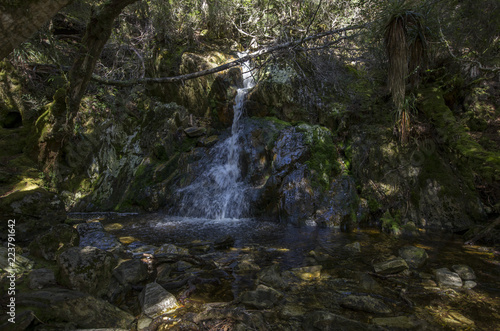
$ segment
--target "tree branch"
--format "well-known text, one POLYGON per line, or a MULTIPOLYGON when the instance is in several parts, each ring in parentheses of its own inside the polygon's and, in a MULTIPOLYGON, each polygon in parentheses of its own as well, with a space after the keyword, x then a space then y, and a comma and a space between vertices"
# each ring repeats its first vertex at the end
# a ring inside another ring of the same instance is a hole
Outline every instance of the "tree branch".
MULTIPOLYGON (((188 80, 212 74, 238 66, 245 62, 259 57, 264 55, 273 53, 297 46, 303 43, 316 40, 324 37, 349 31, 364 28, 366 24, 364 25, 354 26, 327 31, 299 39, 273 46, 263 48, 257 51, 251 53, 243 57, 211 69, 204 70, 192 73, 172 77, 146 78, 141 78, 129 80, 116 80, 106 79, 96 75, 92 75, 92 80, 102 84, 124 87, 139 84, 156 84, 182 82, 188 80)), ((345 36, 340 38, 345 40, 345 36)))

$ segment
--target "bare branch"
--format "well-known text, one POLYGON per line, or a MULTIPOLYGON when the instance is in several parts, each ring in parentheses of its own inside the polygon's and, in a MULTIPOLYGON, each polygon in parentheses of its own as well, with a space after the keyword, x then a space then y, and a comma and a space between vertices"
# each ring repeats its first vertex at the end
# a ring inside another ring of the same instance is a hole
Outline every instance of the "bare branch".
MULTIPOLYGON (((259 57, 268 54, 277 52, 294 47, 303 43, 313 41, 328 36, 345 32, 364 28, 367 24, 363 25, 348 27, 327 31, 320 33, 296 40, 294 40, 270 47, 265 47, 257 51, 251 53, 243 57, 211 69, 204 70, 192 73, 171 77, 147 78, 143 78, 128 80, 114 80, 106 79, 96 75, 92 75, 92 80, 107 85, 122 86, 120 87, 130 86, 138 84, 156 84, 182 82, 188 80, 212 74, 238 66, 245 62, 259 57)), ((343 36, 338 39, 341 40, 348 37, 343 36)))

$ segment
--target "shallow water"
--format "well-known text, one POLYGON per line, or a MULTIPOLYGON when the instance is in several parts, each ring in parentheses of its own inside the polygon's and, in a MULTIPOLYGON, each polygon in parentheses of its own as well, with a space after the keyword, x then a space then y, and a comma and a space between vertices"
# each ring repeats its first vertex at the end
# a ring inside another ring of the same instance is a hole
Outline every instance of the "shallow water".
MULTIPOLYGON (((426 249, 429 258, 425 266, 413 271, 402 279, 376 279, 389 292, 395 293, 404 288, 417 307, 412 308, 396 307, 400 314, 411 314, 427 320, 432 325, 444 325, 444 329, 464 328, 449 321, 452 312, 458 312, 475 322, 475 327, 491 330, 500 327, 500 315, 494 312, 500 311, 500 255, 492 248, 476 246, 464 246, 462 238, 452 234, 433 232, 423 232, 417 237, 395 237, 381 232, 376 229, 356 229, 347 233, 336 229, 305 226, 300 228, 257 219, 222 219, 218 220, 174 217, 158 214, 132 215, 106 214, 102 221, 107 232, 122 242, 129 251, 143 245, 153 245, 158 247, 164 244, 174 244, 181 247, 192 248, 205 243, 213 243, 224 237, 229 236, 235 239, 231 249, 223 251, 211 250, 204 253, 222 265, 232 268, 248 256, 261 268, 277 263, 282 271, 300 267, 322 264, 323 272, 330 279, 354 279, 356 274, 373 274, 372 264, 398 255, 398 249, 409 244, 426 249), (446 267, 450 269, 457 264, 466 264, 476 272, 478 286, 471 290, 460 290, 454 293, 435 287, 425 287, 419 274, 423 273, 432 274, 434 269, 446 267), (345 246, 358 241, 361 246, 361 253, 351 253, 345 246), (327 252, 328 261, 324 262, 314 259, 312 252, 327 252)), ((252 276, 234 275, 232 290, 234 296, 253 287, 252 276)), ((306 296, 319 297, 327 290, 317 283, 314 288, 306 291, 306 296)), ((371 317, 355 312, 345 311, 348 317, 369 322, 371 317)), ((350 293, 351 289, 338 287, 339 293, 350 293)), ((96 215, 81 215, 82 218, 95 218, 96 215)), ((109 244, 102 242, 103 249, 109 248, 109 244)), ((93 245, 99 245, 98 240, 93 240, 93 245)))

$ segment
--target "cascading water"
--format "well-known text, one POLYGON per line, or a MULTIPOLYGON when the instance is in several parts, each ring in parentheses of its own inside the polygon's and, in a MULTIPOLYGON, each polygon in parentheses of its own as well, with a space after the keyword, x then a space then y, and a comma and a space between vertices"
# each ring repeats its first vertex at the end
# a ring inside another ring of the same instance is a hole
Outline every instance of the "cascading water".
MULTIPOLYGON (((245 197, 246 186, 241 177, 241 171, 239 166, 240 150, 239 142, 241 135, 240 120, 243 110, 243 106, 247 93, 255 84, 248 61, 242 64, 243 78, 243 87, 238 89, 233 108, 234 114, 230 137, 215 145, 210 153, 211 159, 205 171, 188 186, 181 189, 177 192, 182 196, 179 215, 189 217, 196 217, 214 219, 239 218, 244 215, 248 208, 245 197)), ((240 58, 246 55, 245 53, 238 53, 240 58)))

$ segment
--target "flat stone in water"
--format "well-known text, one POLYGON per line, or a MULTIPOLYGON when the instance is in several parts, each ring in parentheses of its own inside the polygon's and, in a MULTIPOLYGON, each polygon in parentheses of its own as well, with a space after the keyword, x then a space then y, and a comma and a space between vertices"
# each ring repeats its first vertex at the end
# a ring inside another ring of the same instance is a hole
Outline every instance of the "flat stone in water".
POLYGON ((312 280, 319 279, 321 276, 322 265, 316 265, 316 266, 312 266, 293 269, 292 270, 293 273, 298 277, 303 280, 312 280))
POLYGON ((452 272, 447 268, 441 268, 434 271, 437 283, 438 283, 439 287, 444 288, 459 288, 463 286, 462 280, 458 274, 454 272, 452 272))
POLYGON ((476 278, 476 276, 473 270, 469 266, 465 265, 453 265, 452 268, 460 277, 463 281, 471 280, 475 280, 476 278))
POLYGON ((373 265, 375 272, 382 274, 393 274, 398 273, 407 269, 408 269, 408 266, 405 260, 401 258, 396 258, 394 259, 377 263, 373 265))
POLYGON ((371 313, 384 314, 388 314, 392 312, 391 308, 390 308, 382 301, 378 299, 374 298, 370 296, 365 296, 349 295, 340 301, 340 305, 346 308, 352 309, 354 310, 363 311, 371 313))

